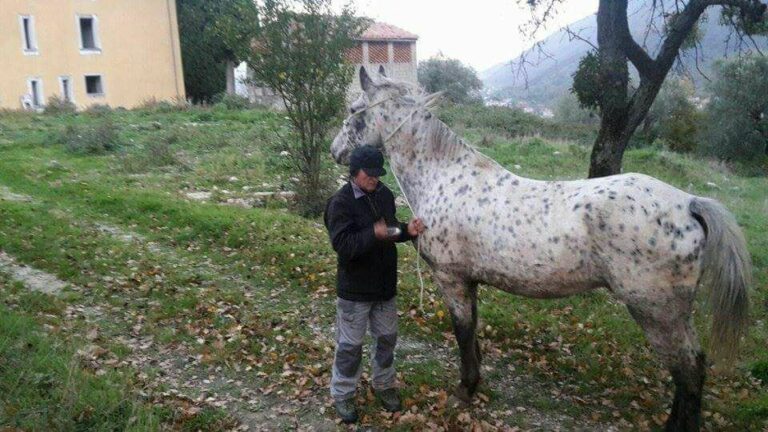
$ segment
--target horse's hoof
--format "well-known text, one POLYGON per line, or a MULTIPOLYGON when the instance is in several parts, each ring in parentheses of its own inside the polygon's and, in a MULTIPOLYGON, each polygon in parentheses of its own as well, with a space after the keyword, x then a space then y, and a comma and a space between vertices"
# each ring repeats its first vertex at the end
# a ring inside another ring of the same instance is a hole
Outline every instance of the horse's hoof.
POLYGON ((452 394, 449 397, 446 402, 446 406, 450 408, 457 409, 465 409, 469 407, 469 402, 464 400, 457 396, 452 394))

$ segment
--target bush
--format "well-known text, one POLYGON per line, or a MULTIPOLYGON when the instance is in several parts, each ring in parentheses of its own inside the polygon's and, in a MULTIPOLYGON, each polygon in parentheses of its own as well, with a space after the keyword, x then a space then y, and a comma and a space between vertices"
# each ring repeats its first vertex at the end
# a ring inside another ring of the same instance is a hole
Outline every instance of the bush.
POLYGON ((752 364, 750 370, 751 374, 756 378, 762 381, 763 385, 768 385, 768 360, 763 360, 752 364))
POLYGON ((232 110, 240 110, 247 109, 251 108, 251 104, 248 98, 235 94, 219 93, 213 97, 213 101, 216 107, 221 107, 232 110))
POLYGON ((692 82, 682 79, 672 79, 664 83, 647 116, 641 134, 648 142, 663 141, 668 149, 677 152, 690 152, 695 149, 697 129, 700 119, 700 115, 692 100, 695 94, 692 82))
POLYGON ((170 102, 165 100, 159 100, 154 97, 152 97, 141 102, 136 108, 137 110, 150 112, 153 113, 166 113, 176 111, 180 109, 181 107, 170 102))
POLYGON ((558 102, 555 108, 555 118, 559 123, 572 124, 598 125, 600 120, 599 113, 594 109, 588 109, 581 107, 578 100, 574 94, 569 92, 562 97, 558 102))
POLYGON ((562 124, 541 118, 518 109, 503 107, 488 107, 480 105, 462 106, 455 105, 442 107, 438 112, 439 118, 451 127, 461 127, 487 129, 508 137, 541 136, 552 139, 570 139, 585 144, 590 144, 594 139, 597 130, 594 125, 562 124))
POLYGON ((188 142, 191 139, 178 130, 172 130, 146 143, 135 152, 121 155, 119 159, 120 163, 120 169, 125 172, 134 173, 145 172, 148 168, 155 167, 163 167, 180 165, 183 168, 188 168, 177 155, 177 152, 173 150, 173 145, 182 141, 188 142))
POLYGON ((179 162, 177 157, 171 146, 169 139, 162 139, 149 143, 146 147, 146 156, 149 162, 150 160, 153 166, 166 166, 175 165, 179 162))
POLYGON ((765 78, 768 74, 768 59, 759 56, 717 64, 715 68, 716 78, 710 86, 711 102, 707 107, 700 148, 700 152, 728 161, 735 161, 759 165, 764 164, 768 158, 768 82, 765 78))
POLYGON ((71 102, 63 99, 57 96, 53 96, 49 98, 47 103, 44 109, 44 113, 52 115, 70 114, 76 112, 76 106, 71 102))
POLYGON ((85 113, 94 116, 101 116, 111 114, 113 110, 108 104, 94 104, 86 107, 85 113))
POLYGON ((69 152, 81 154, 101 154, 117 150, 121 145, 120 139, 117 128, 109 117, 106 117, 94 125, 82 126, 68 125, 63 132, 59 142, 62 143, 69 152))

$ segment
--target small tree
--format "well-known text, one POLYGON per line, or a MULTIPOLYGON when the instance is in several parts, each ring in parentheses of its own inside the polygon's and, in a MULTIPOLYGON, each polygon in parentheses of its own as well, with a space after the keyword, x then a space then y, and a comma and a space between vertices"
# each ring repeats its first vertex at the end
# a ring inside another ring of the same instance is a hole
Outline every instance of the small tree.
POLYGON ((768 59, 759 56, 723 63, 718 63, 715 67, 715 79, 710 87, 711 100, 705 112, 706 119, 700 148, 704 153, 726 160, 735 160, 745 162, 751 162, 765 158, 768 154, 768 78, 768 59))
POLYGON ((696 148, 696 136, 699 113, 693 102, 694 92, 694 86, 690 80, 682 79, 672 79, 664 83, 646 118, 646 123, 643 129, 647 138, 652 141, 657 138, 663 140, 670 150, 681 152, 690 152, 696 148))
POLYGON ((331 0, 265 0, 259 11, 261 29, 253 47, 247 55, 256 85, 264 85, 275 91, 283 100, 292 128, 292 137, 283 139, 281 144, 289 153, 294 166, 300 174, 301 183, 297 192, 302 213, 313 216, 323 211, 330 183, 324 163, 329 143, 329 133, 338 123, 345 108, 347 91, 352 79, 353 67, 345 62, 345 52, 356 44, 354 40, 364 29, 365 21, 356 17, 350 6, 345 6, 339 15, 331 11, 331 0))
POLYGON ((444 91, 447 98, 455 103, 463 104, 481 102, 479 91, 482 87, 482 81, 478 78, 474 69, 464 65, 457 59, 450 59, 439 56, 420 63, 418 67, 418 82, 429 92, 444 91))

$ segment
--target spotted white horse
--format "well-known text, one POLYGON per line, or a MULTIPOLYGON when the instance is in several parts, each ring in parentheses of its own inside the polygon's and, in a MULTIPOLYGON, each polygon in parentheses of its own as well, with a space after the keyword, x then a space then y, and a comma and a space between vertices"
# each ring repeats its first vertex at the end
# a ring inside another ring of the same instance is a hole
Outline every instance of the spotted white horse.
POLYGON ((449 310, 461 355, 461 381, 454 394, 468 402, 478 388, 481 355, 476 335, 476 285, 483 282, 510 293, 536 298, 558 298, 606 286, 625 305, 673 376, 676 391, 666 430, 699 430, 701 423, 701 400, 706 364, 691 318, 696 289, 700 284, 708 287, 713 316, 712 347, 716 353, 732 354, 747 325, 751 264, 743 236, 733 216, 718 202, 689 194, 644 174, 627 174, 580 181, 538 181, 517 176, 465 143, 428 110, 435 96, 379 75, 372 77, 362 68, 359 75, 364 93, 350 106, 350 114, 330 148, 336 162, 346 164, 351 150, 360 145, 373 145, 383 150, 415 215, 423 219, 428 230, 418 238, 422 258, 429 264, 449 310))

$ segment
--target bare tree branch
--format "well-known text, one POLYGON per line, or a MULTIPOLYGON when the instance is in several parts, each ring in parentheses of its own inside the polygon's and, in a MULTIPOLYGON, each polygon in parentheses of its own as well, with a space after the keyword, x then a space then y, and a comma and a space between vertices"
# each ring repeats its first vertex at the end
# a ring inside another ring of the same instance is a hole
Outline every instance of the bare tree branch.
POLYGON ((510 61, 510 65, 514 71, 513 84, 521 77, 524 79, 524 87, 528 89, 528 79, 527 66, 537 66, 544 60, 552 59, 554 57, 543 49, 543 41, 536 41, 532 47, 520 54, 517 60, 510 61), (538 55, 535 61, 530 61, 528 57, 534 53, 538 55))
POLYGON ((694 46, 695 54, 694 58, 695 66, 699 74, 707 81, 711 81, 709 77, 704 73, 699 62, 700 58, 699 50, 701 47, 701 57, 703 60, 705 55, 704 51, 703 46, 699 40, 694 46))
POLYGON ((586 43, 590 46, 596 51, 599 49, 593 42, 581 36, 580 32, 585 29, 581 29, 577 32, 572 30, 569 25, 563 28, 563 29, 569 37, 569 42, 576 40, 586 43))

